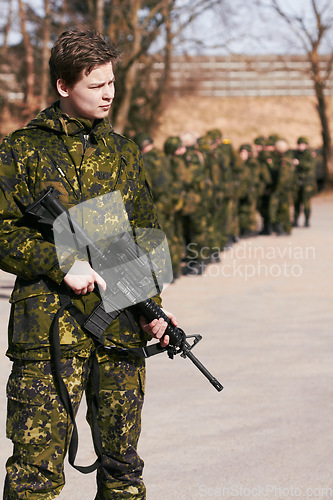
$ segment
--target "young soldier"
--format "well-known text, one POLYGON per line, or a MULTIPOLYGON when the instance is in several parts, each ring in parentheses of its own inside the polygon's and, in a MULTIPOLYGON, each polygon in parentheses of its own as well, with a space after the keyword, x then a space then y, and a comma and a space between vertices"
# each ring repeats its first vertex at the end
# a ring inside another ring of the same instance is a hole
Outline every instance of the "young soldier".
POLYGON ((258 195, 260 184, 260 171, 261 169, 258 161, 253 156, 251 144, 242 144, 239 149, 239 155, 243 162, 244 167, 240 191, 239 210, 240 231, 240 235, 244 237, 252 236, 257 234, 257 227, 258 223, 257 218, 258 195))
POLYGON ((271 171, 273 183, 269 207, 269 215, 273 230, 277 235, 286 234, 291 234, 290 206, 291 198, 291 191, 293 183, 293 179, 294 167, 293 162, 288 152, 289 148, 287 141, 283 139, 279 139, 275 144, 275 153, 273 157, 273 167, 271 171))
POLYGON ((173 178, 169 163, 169 159, 162 151, 155 147, 153 139, 146 132, 141 132, 134 137, 134 140, 138 145, 142 155, 146 172, 147 179, 151 188, 154 206, 157 213, 160 226, 167 238, 173 270, 173 281, 180 277, 181 271, 182 247, 176 234, 176 223, 182 203, 180 201, 180 190, 173 178))
MULTIPOLYGON (((85 271, 76 271, 78 261, 70 261, 67 269, 60 267, 54 244, 46 240, 39 231, 23 223, 20 207, 30 205, 46 187, 52 186, 58 193, 59 199, 66 208, 113 191, 120 191, 131 226, 154 227, 158 225, 145 179, 141 157, 136 144, 112 130, 108 118, 114 95, 114 80, 113 65, 117 57, 117 50, 99 34, 92 31, 69 30, 60 35, 51 52, 50 63, 51 82, 60 99, 43 111, 25 127, 5 138, 0 151, 1 170, 0 187, 0 267, 17 276, 11 299, 8 356, 14 363, 7 387, 8 402, 7 435, 14 443, 13 455, 7 460, 4 500, 20 499, 41 500, 57 497, 64 485, 63 465, 72 426, 56 390, 51 363, 49 336, 55 316, 60 307, 59 293, 67 294, 80 311, 88 315, 100 300, 95 283, 105 290, 106 282, 85 262, 85 271)), ((145 373, 144 359, 112 349, 98 348, 68 311, 64 311, 59 320, 61 359, 61 375, 76 413, 84 389, 88 399, 88 421, 93 424, 90 374, 93 360, 97 360, 99 368, 98 414, 96 418, 101 438, 102 458, 97 473, 97 499, 145 499, 145 487, 142 480, 143 463, 136 450, 140 431, 140 417, 143 400, 145 373)), ((162 338, 167 322, 155 320, 149 324, 142 318, 135 317, 125 308, 106 330, 105 345, 126 348, 143 346, 151 336, 160 339, 162 345, 167 345, 168 337, 162 338)))
POLYGON ((309 148, 308 139, 304 137, 299 137, 297 143, 297 149, 294 156, 295 172, 296 183, 294 190, 294 217, 293 226, 298 227, 298 220, 302 209, 303 209, 305 218, 304 225, 305 227, 309 227, 310 223, 311 205, 311 199, 316 191, 316 154, 309 148))

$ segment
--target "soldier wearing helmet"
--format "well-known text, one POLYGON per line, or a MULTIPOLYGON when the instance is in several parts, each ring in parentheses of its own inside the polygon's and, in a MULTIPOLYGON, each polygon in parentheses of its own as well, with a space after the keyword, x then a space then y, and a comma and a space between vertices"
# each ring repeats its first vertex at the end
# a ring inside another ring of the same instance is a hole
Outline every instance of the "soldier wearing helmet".
POLYGON ((295 184, 293 201, 294 209, 294 215, 293 226, 297 227, 300 214, 303 209, 304 212, 304 226, 308 228, 310 224, 311 206, 311 199, 316 191, 316 153, 309 148, 308 139, 302 135, 297 141, 297 149, 294 154, 295 174, 295 184))

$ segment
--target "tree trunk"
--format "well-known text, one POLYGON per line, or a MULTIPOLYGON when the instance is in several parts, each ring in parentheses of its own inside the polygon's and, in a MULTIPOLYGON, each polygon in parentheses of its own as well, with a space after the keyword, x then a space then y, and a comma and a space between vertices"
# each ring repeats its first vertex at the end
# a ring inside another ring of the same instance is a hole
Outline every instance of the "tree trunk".
POLYGON ((34 67, 34 63, 33 50, 30 39, 29 35, 26 29, 26 15, 24 7, 22 0, 18 0, 19 2, 19 13, 21 24, 21 30, 23 38, 23 43, 25 51, 26 73, 26 81, 25 98, 25 102, 28 108, 33 109, 34 105, 34 84, 35 80, 34 67))
POLYGON ((316 89, 317 104, 317 108, 320 119, 322 129, 323 149, 323 154, 325 169, 325 179, 333 183, 333 168, 332 145, 330 131, 329 126, 329 122, 327 116, 327 105, 326 100, 321 88, 316 89))
POLYGON ((131 104, 132 93, 136 82, 137 75, 138 61, 133 61, 126 74, 124 91, 123 98, 118 110, 114 125, 116 132, 122 134, 128 122, 128 116, 131 104))
POLYGON ((68 15, 68 0, 63 0, 62 4, 60 8, 60 16, 59 29, 59 33, 62 33, 64 30, 65 32, 66 23, 66 19, 68 15))
POLYGON ((131 6, 131 17, 130 21, 131 23, 133 39, 131 52, 128 56, 129 63, 124 82, 123 97, 122 101, 119 106, 114 125, 115 130, 119 133, 123 133, 128 121, 128 116, 131 104, 132 95, 136 82, 139 62, 135 55, 139 53, 141 46, 141 33, 138 20, 138 11, 141 6, 141 0, 134 0, 131 6))
POLYGON ((319 115, 321 126, 321 130, 323 142, 323 155, 325 170, 325 179, 328 181, 333 181, 333 166, 332 145, 329 121, 327 115, 327 103, 324 92, 325 83, 322 81, 318 55, 316 50, 313 50, 310 56, 313 74, 314 88, 317 100, 317 110, 319 115))
POLYGON ((101 33, 103 33, 104 27, 103 23, 104 17, 104 0, 97 0, 96 3, 96 30, 101 33))
POLYGON ((12 7, 12 0, 9 0, 8 3, 8 14, 6 23, 4 27, 4 40, 2 48, 1 46, 1 51, 3 54, 7 52, 8 42, 8 37, 12 21, 12 16, 13 12, 12 7))
POLYGON ((171 65, 172 47, 173 36, 172 31, 171 13, 174 2, 169 0, 168 0, 163 7, 163 13, 165 29, 165 37, 164 62, 163 72, 159 80, 159 86, 155 94, 151 111, 151 127, 148 131, 152 133, 158 120, 158 117, 162 111, 167 97, 169 83, 170 69, 171 65))
POLYGON ((42 64, 41 87, 41 98, 40 105, 41 109, 46 108, 47 104, 48 89, 49 79, 49 67, 48 63, 49 57, 50 28, 50 21, 51 17, 49 0, 44 0, 44 6, 45 14, 43 34, 42 64))
POLYGON ((87 0, 87 1, 89 16, 88 15, 89 23, 90 27, 93 29, 95 28, 95 24, 96 20, 95 19, 96 13, 95 8, 95 4, 94 0, 87 0))

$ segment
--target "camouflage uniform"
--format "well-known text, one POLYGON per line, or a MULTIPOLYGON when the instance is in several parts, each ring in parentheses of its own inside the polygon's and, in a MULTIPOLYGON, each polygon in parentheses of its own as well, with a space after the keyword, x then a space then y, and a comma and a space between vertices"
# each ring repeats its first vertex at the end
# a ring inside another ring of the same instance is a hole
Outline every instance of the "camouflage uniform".
MULTIPOLYGON (((71 425, 55 390, 50 370, 50 348, 49 337, 53 320, 59 308, 59 286, 74 260, 69 259, 67 269, 59 266, 54 244, 47 241, 39 231, 20 224, 21 214, 17 199, 25 206, 33 202, 46 187, 53 186, 58 192, 60 201, 67 208, 97 196, 116 190, 120 190, 131 226, 158 227, 139 152, 133 142, 113 132, 107 119, 97 121, 92 129, 90 121, 71 118, 61 113, 56 103, 41 113, 24 128, 13 133, 3 141, 0 153, 1 168, 0 189, 0 214, 2 223, 0 234, 0 266, 3 270, 18 275, 10 301, 12 305, 9 324, 9 345, 7 354, 14 362, 8 385, 8 403, 7 434, 14 444, 14 452, 8 463, 4 499, 50 499, 55 497, 64 486, 63 467, 71 425)), ((143 462, 136 453, 136 445, 140 431, 140 415, 143 398, 145 373, 144 362, 141 358, 121 357, 113 350, 98 349, 96 354, 93 342, 66 310, 59 320, 60 342, 64 379, 76 410, 84 389, 87 389, 89 409, 90 367, 92 356, 96 355, 101 369, 98 418, 102 436, 104 466, 98 470, 98 491, 96 499, 145 498, 145 489, 142 479, 143 462)), ((126 347, 144 346, 148 336, 141 330, 138 320, 126 309, 107 327, 105 344, 126 347)), ((100 300, 95 291, 80 297, 69 291, 72 301, 84 314, 89 314, 100 300)))
POLYGON ((210 200, 208 196, 209 181, 207 174, 204 156, 198 148, 188 148, 184 156, 187 172, 186 179, 184 178, 185 199, 182 209, 184 224, 184 236, 188 251, 187 254, 187 261, 188 274, 202 274, 206 262, 209 260, 212 250, 210 246, 212 229, 211 218, 211 213, 209 212, 210 200))
POLYGON ((244 168, 240 191, 239 210, 240 232, 240 236, 248 236, 256 234, 257 228, 257 207, 260 182, 260 166, 257 160, 252 155, 252 149, 250 144, 244 144, 239 147, 240 154, 243 150, 247 151, 248 158, 243 161, 244 168))
MULTIPOLYGON (((284 233, 291 234, 290 210, 291 192, 293 181, 293 163, 286 151, 285 153, 276 151, 274 155, 273 165, 271 169, 272 181, 273 179, 272 191, 269 202, 269 219, 272 225, 272 230, 279 234, 284 233)), ((280 142, 279 140, 276 144, 280 142)))
MULTIPOLYGON (((295 173, 294 206, 294 226, 298 226, 298 219, 301 211, 301 207, 303 206, 305 219, 305 226, 308 227, 311 212, 311 208, 310 204, 312 196, 316 193, 316 158, 308 146, 303 150, 296 150, 295 153, 296 164, 295 173)), ((308 144, 307 138, 301 137, 296 141, 300 144, 308 144)))
POLYGON ((182 249, 180 241, 176 233, 176 219, 181 208, 182 203, 180 199, 180 189, 173 182, 169 159, 162 151, 153 146, 153 140, 147 133, 139 133, 134 139, 138 145, 142 152, 147 178, 149 184, 151 189, 154 203, 160 225, 167 239, 170 252, 173 274, 173 280, 177 279, 181 273, 181 259, 182 249), (146 150, 147 145, 151 146, 146 150))
POLYGON ((262 218, 262 229, 260 234, 268 235, 271 234, 271 222, 269 216, 269 206, 273 182, 272 176, 273 162, 272 153, 265 149, 266 143, 267 142, 265 138, 260 136, 254 140, 254 144, 260 149, 257 155, 257 160, 259 164, 260 179, 259 188, 257 208, 262 218))
POLYGON ((239 176, 239 170, 241 167, 239 159, 236 156, 231 143, 229 139, 224 139, 222 143, 217 146, 217 150, 219 155, 223 189, 223 203, 222 233, 231 243, 236 241, 239 235, 239 220, 238 211, 239 189, 240 185, 239 176))
POLYGON ((172 204, 172 213, 170 221, 169 233, 171 236, 169 245, 173 267, 173 271, 175 276, 182 274, 182 262, 185 249, 184 226, 183 212, 182 212, 185 201, 185 192, 184 183, 187 175, 185 162, 182 156, 175 153, 182 145, 180 138, 175 136, 171 136, 165 141, 163 149, 168 163, 168 171, 170 175, 170 180, 172 184, 172 195, 168 202, 172 204))
POLYGON ((223 202, 223 191, 222 174, 220 166, 218 153, 214 147, 212 140, 208 134, 198 139, 198 146, 200 151, 204 157, 206 176, 206 196, 208 201, 207 216, 206 216, 209 222, 209 226, 207 244, 212 251, 211 258, 213 260, 219 260, 219 252, 226 246, 226 236, 222 234, 223 202))

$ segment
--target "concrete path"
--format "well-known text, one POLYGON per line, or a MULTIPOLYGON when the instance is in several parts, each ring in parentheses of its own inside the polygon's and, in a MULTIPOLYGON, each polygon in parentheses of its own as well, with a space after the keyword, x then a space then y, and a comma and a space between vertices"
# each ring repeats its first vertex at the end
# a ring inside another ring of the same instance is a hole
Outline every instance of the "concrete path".
MULTIPOLYGON (((145 478, 148 500, 166 500, 208 498, 333 498, 333 362, 333 194, 324 193, 314 199, 311 229, 295 228, 291 236, 264 236, 240 241, 224 253, 221 264, 210 265, 202 277, 183 277, 163 293, 165 309, 173 311, 187 333, 202 333, 203 339, 195 348, 194 353, 224 385, 224 390, 218 393, 188 359, 177 358, 171 361, 164 354, 148 360, 148 375, 140 451, 145 463, 145 478)), ((93 500, 95 492, 94 474, 85 477, 67 466, 67 483, 59 498, 63 500, 93 500)), ((5 439, 5 386, 10 367, 9 361, 3 356, 0 373, 1 383, 0 401, 1 461, 1 481, 4 476, 4 463, 11 449, 11 443, 5 439)), ((1 349, 4 354, 6 347, 6 326, 9 310, 8 297, 13 277, 2 272, 0 279, 1 349)), ((78 420, 81 438, 78 463, 87 464, 93 460, 89 431, 84 421, 84 409, 82 405, 78 420)))

